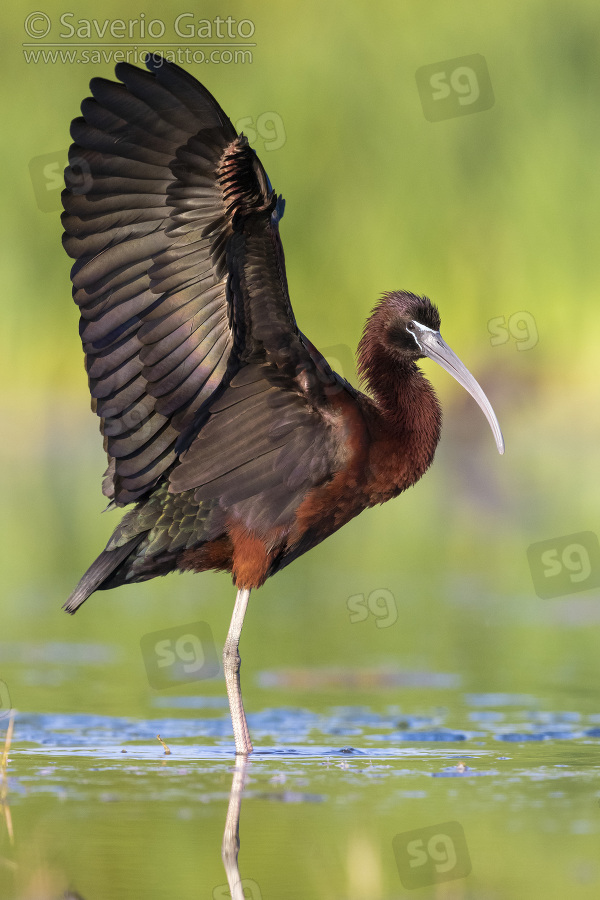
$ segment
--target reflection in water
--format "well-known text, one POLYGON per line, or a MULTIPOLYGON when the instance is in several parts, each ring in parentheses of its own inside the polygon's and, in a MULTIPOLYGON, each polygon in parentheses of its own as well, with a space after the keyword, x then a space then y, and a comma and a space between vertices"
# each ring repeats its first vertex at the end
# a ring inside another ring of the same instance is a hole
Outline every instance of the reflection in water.
MULTIPOLYGON (((245 900, 243 887, 240 877, 238 862, 239 843, 239 822, 242 797, 248 770, 248 757, 244 755, 237 755, 233 776, 222 846, 222 857, 232 900, 245 900)), ((218 900, 215 896, 213 900, 218 900)))
MULTIPOLYGON (((0 898, 19 900, 122 900, 155 895, 157 884, 165 897, 202 897, 211 900, 262 900, 267 876, 276 884, 272 896, 287 897, 299 873, 307 872, 301 895, 308 900, 334 896, 377 900, 398 895, 398 880, 412 873, 424 885, 448 835, 458 849, 456 822, 464 831, 475 877, 490 886, 486 894, 497 896, 505 864, 516 870, 525 857, 532 863, 522 895, 537 900, 570 896, 571 882, 600 881, 596 868, 599 788, 597 762, 600 715, 593 699, 588 710, 545 708, 539 695, 498 692, 451 695, 446 709, 439 705, 443 695, 430 693, 413 714, 389 705, 384 712, 367 707, 336 707, 319 711, 300 709, 265 710, 252 721, 264 744, 286 739, 250 760, 238 756, 233 769, 227 718, 128 721, 114 717, 22 713, 16 717, 10 755, 8 792, 15 828, 14 846, 9 849, 5 821, 0 818, 0 898), (245 854, 239 866, 241 798, 251 805, 245 810, 268 840, 269 858, 248 857, 248 818, 244 819, 245 854), (302 810, 284 812, 263 801, 302 804, 302 810), (172 753, 164 759, 155 736, 167 737, 172 753), (223 786, 231 771, 226 817, 223 786), (497 840, 503 841, 503 860, 497 864, 497 840), (294 854, 290 857, 288 827, 293 829, 294 854), (362 751, 343 745, 349 740, 361 743, 362 751), (391 850, 399 834, 400 860, 391 850), (315 846, 324 864, 314 866, 315 846), (222 840, 222 863, 214 851, 222 840), (108 884, 104 873, 120 873, 108 884), (424 868, 407 866, 418 857, 424 868)), ((466 896, 465 849, 455 854, 459 872, 442 896, 466 896)), ((8 716, 0 724, 0 758, 7 743, 8 716)))
POLYGON ((9 755, 12 740, 14 725, 14 710, 11 710, 10 716, 3 748, 0 758, 0 808, 2 812, 2 816, 5 822, 9 840, 11 847, 14 843, 14 836, 11 813, 8 801, 8 775, 7 771, 9 755))

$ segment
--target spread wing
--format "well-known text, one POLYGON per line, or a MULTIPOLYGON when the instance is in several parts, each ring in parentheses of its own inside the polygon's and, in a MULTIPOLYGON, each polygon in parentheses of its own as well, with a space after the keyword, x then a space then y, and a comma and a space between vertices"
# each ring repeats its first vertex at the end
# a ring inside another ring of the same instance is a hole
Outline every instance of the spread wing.
POLYGON ((82 103, 82 117, 74 120, 63 202, 64 248, 76 262, 72 269, 73 294, 81 312, 80 328, 93 406, 100 418, 110 464, 102 490, 120 506, 141 497, 171 469, 171 491, 212 484, 202 489, 241 502, 265 489, 277 495, 275 518, 283 514, 285 490, 303 480, 306 487, 324 477, 336 450, 330 425, 319 411, 319 398, 342 383, 297 329, 288 294, 278 222, 283 210, 257 157, 207 90, 187 73, 157 55, 151 55, 145 72, 123 62, 115 70, 122 83, 96 78, 90 84, 93 96, 82 103), (288 445, 301 437, 303 466, 293 459, 288 445), (310 447, 321 450, 321 466, 309 461, 310 447), (229 453, 232 465, 224 471, 217 458, 229 453), (172 468, 183 452, 183 462, 172 468), (244 427, 253 417, 254 428, 244 427))
MULTIPOLYGON (((63 203, 64 247, 77 260, 72 270, 73 296, 81 311, 80 327, 93 405, 100 418, 110 463, 104 490, 120 504, 136 499, 155 483, 177 457, 176 443, 235 363, 242 339, 243 322, 236 321, 226 257, 228 243, 248 212, 263 213, 278 244, 276 200, 260 162, 209 93, 189 75, 156 55, 148 59, 150 74, 125 63, 115 67, 122 84, 95 78, 90 85, 94 96, 82 102, 83 117, 74 121, 63 203)), ((279 288, 288 322, 293 323, 282 264, 279 288)))

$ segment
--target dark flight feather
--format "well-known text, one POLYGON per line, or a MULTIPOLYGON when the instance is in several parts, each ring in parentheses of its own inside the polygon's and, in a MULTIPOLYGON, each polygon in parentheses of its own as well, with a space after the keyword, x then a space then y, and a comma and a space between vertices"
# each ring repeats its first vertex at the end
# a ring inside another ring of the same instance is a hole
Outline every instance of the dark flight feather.
POLYGON ((64 196, 64 247, 77 261, 72 270, 74 297, 82 312, 81 331, 93 398, 104 401, 95 408, 101 416, 108 454, 116 462, 104 488, 119 506, 136 499, 151 488, 176 459, 175 443, 235 364, 233 316, 227 290, 230 275, 225 258, 235 216, 243 216, 248 208, 265 209, 273 202, 261 164, 209 93, 186 73, 156 57, 149 58, 149 74, 124 63, 116 67, 123 86, 99 78, 91 82, 93 96, 82 103, 83 118, 74 120, 64 196), (165 429, 154 429, 143 442, 136 433, 136 422, 143 429, 155 410, 172 424, 165 429), (150 360, 144 358, 141 349, 149 350, 150 360))

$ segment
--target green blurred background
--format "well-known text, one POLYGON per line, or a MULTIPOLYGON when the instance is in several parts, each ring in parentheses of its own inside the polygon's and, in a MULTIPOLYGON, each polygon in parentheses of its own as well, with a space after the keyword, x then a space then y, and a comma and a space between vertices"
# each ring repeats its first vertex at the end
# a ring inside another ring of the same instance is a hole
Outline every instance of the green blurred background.
MULTIPOLYGON (((289 702, 317 709, 330 703, 398 704, 414 713, 423 699, 406 690, 369 693, 266 689, 257 682, 258 671, 294 667, 389 667, 458 674, 463 690, 521 692, 539 697, 546 708, 598 712, 600 609, 598 590, 541 601, 535 594, 525 552, 532 543, 598 528, 598 387, 600 152, 600 6, 591 0, 484 3, 275 3, 133 4, 128 1, 80 4, 71 20, 144 17, 165 21, 166 33, 152 48, 174 41, 173 19, 190 10, 195 20, 229 16, 254 22, 252 63, 186 65, 213 92, 234 123, 250 117, 257 134, 253 145, 287 204, 282 230, 290 289, 299 326, 354 379, 351 359, 367 315, 382 291, 402 288, 429 295, 441 309, 443 335, 487 391, 504 431, 507 455, 499 458, 484 417, 454 381, 430 362, 423 365, 442 399, 446 424, 433 468, 405 497, 361 516, 253 595, 242 641, 245 698, 250 711, 289 702), (426 119, 414 76, 418 68, 480 53, 487 63, 495 100, 491 108, 434 122, 426 119), (347 599, 381 589, 392 592, 399 615, 393 627, 377 628, 375 617, 352 624, 347 599)), ((175 576, 94 596, 74 619, 61 613, 61 604, 108 538, 120 514, 106 513, 100 487, 105 461, 97 420, 91 412, 69 280, 70 261, 63 252, 55 183, 69 144, 69 126, 93 76, 112 77, 113 63, 26 63, 24 21, 29 8, 4 11, 1 159, 5 212, 1 220, 3 291, 0 339, 3 499, 1 513, 2 599, 0 673, 18 710, 152 716, 155 693, 148 685, 138 643, 144 634, 203 618, 222 646, 235 594, 227 575, 175 576), (35 668, 31 654, 46 641, 104 642, 116 648, 112 665, 35 668), (27 664, 7 648, 30 647, 27 664)), ((40 7, 54 24, 48 38, 64 49, 76 41, 59 38, 61 7, 53 1, 40 7)), ((554 896, 555 877, 528 885, 527 895, 554 896)), ((225 686, 217 679, 202 690, 220 696, 225 686)))

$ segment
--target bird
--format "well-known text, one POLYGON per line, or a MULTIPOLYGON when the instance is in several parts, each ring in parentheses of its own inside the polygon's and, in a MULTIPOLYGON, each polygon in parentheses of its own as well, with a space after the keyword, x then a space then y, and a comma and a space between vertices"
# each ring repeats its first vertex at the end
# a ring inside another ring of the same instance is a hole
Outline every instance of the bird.
POLYGON ((384 292, 369 315, 358 345, 357 366, 363 392, 338 375, 297 325, 289 295, 280 229, 285 203, 274 189, 256 153, 201 82, 157 52, 146 55, 146 70, 122 61, 115 66, 116 81, 95 77, 73 123, 62 201, 63 247, 74 262, 71 272, 73 297, 80 310, 80 332, 93 408, 99 419, 108 461, 102 488, 111 508, 128 507, 104 549, 83 576, 63 607, 72 615, 92 593, 180 571, 220 570, 230 573, 237 593, 222 656, 236 752, 245 757, 253 750, 241 694, 239 642, 250 593, 366 509, 396 497, 420 479, 432 463, 441 430, 441 408, 433 389, 417 364, 425 356, 436 361, 472 395, 487 418, 500 453, 505 447, 498 420, 480 385, 441 337, 439 309, 427 298, 404 290, 384 292))

